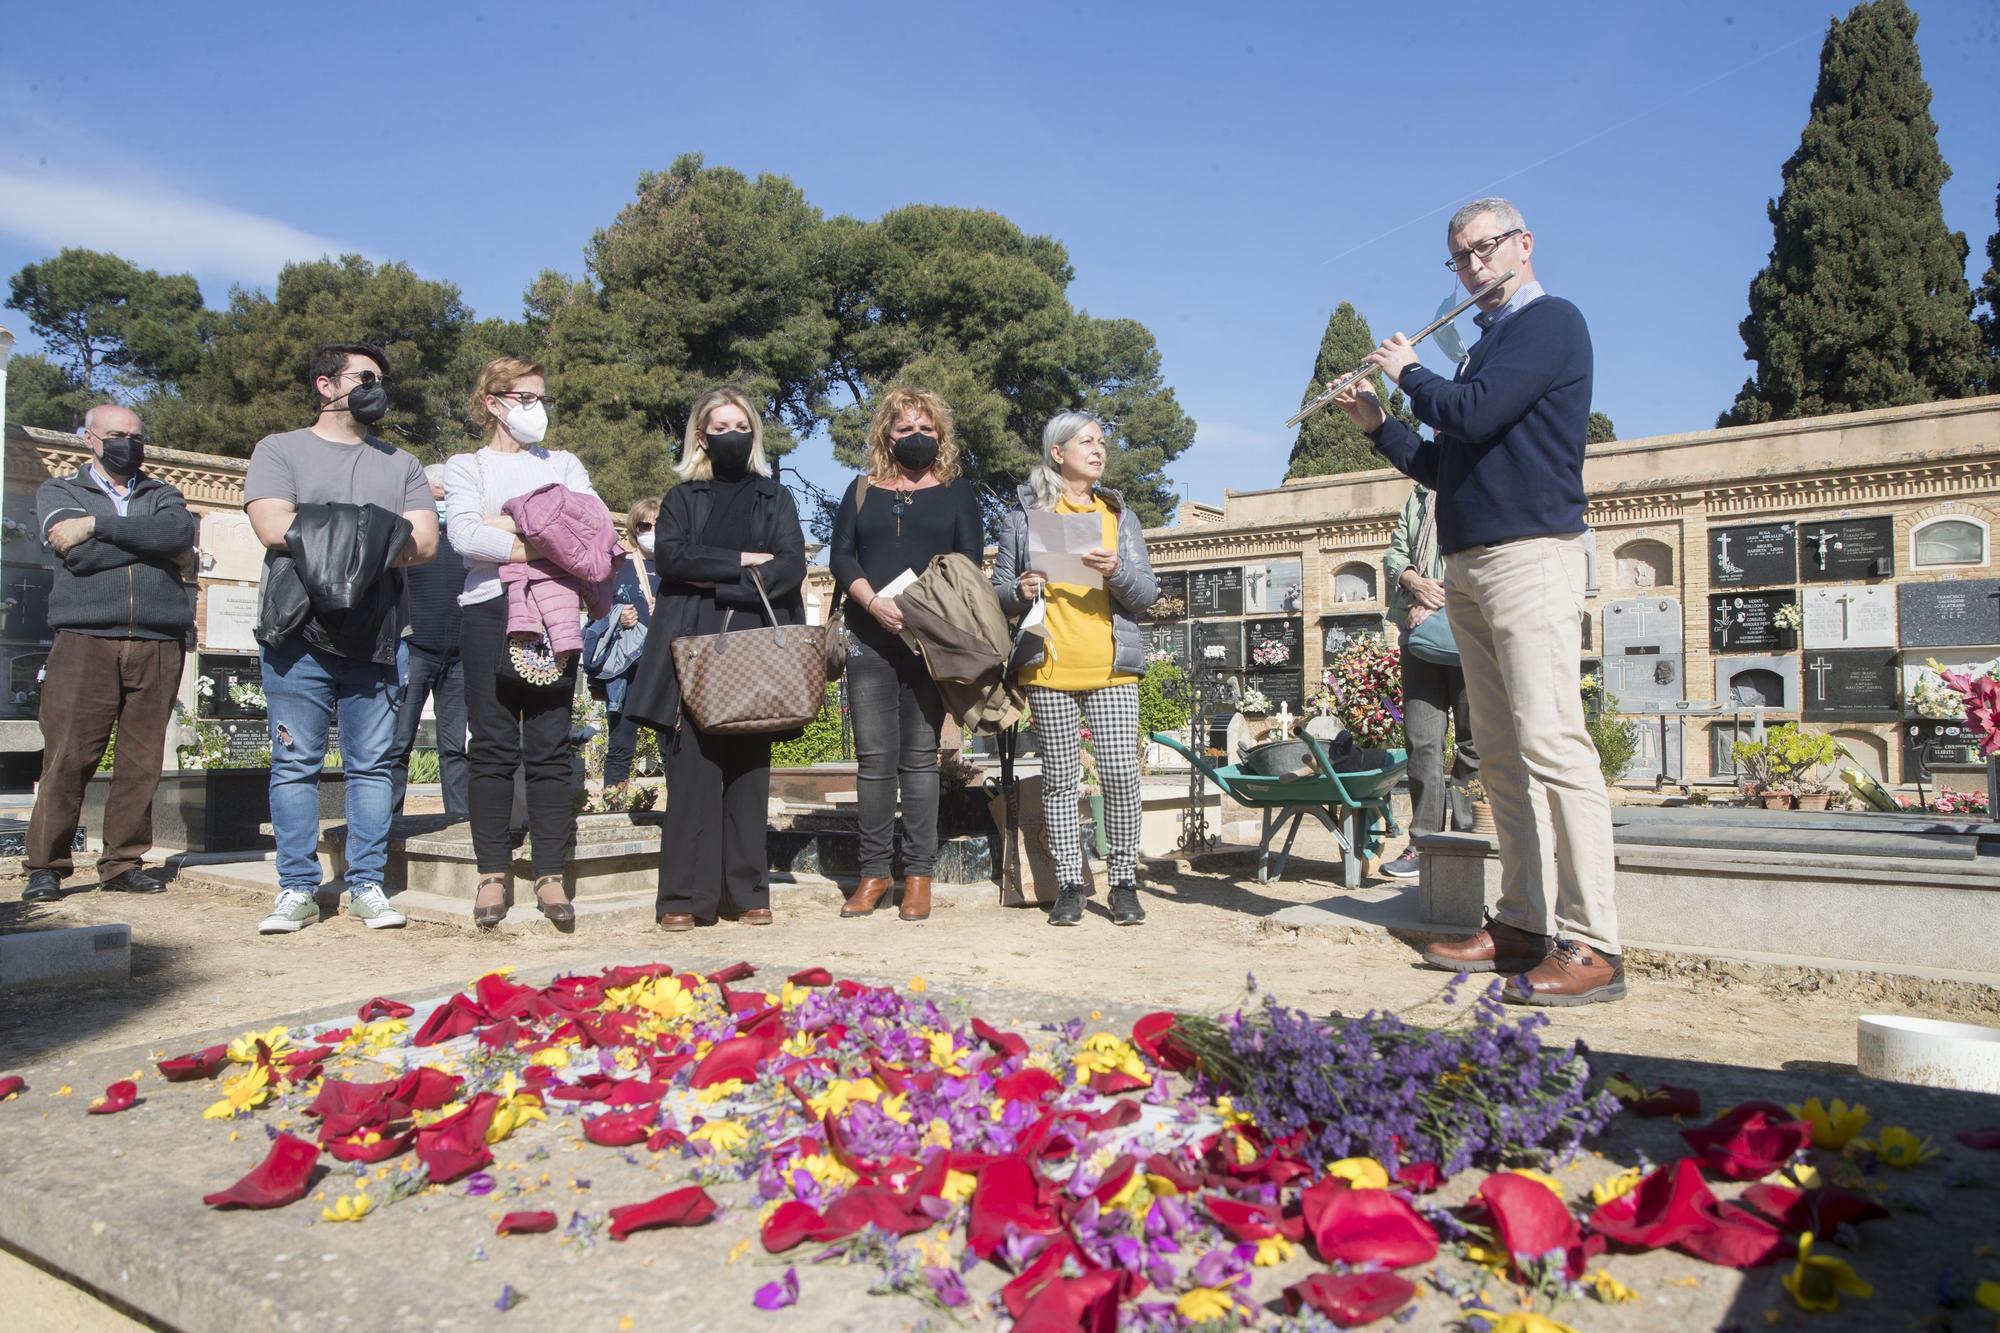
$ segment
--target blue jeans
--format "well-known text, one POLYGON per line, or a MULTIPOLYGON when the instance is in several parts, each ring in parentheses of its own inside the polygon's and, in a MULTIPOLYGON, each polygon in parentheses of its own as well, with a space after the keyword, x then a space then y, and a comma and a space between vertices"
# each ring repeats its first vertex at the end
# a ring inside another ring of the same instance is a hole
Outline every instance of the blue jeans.
POLYGON ((281 889, 314 892, 320 887, 318 782, 327 746, 328 727, 337 712, 345 781, 347 883, 350 888, 383 883, 391 808, 391 767, 401 689, 394 668, 322 653, 295 639, 261 654, 271 748, 270 801, 281 889))

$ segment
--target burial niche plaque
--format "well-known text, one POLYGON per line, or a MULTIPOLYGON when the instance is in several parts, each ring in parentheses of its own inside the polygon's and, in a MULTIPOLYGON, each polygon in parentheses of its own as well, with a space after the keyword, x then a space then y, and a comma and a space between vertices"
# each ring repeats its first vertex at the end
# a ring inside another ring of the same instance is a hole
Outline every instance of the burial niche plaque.
POLYGON ((1212 670, 1241 670, 1244 664, 1242 626, 1240 622, 1206 622, 1194 624, 1194 647, 1201 660, 1212 670), (1221 649, 1219 653, 1210 650, 1221 649))
POLYGON ((1710 647, 1712 652, 1751 652, 1789 649, 1795 642, 1795 632, 1777 625, 1776 618, 1780 608, 1796 606, 1794 591, 1788 589, 1779 591, 1722 594, 1710 596, 1710 647))
POLYGON ((1185 608, 1188 591, 1188 576, 1186 570, 1158 570, 1156 576, 1160 598, 1178 600, 1185 608))
POLYGON ((1303 721, 1304 705, 1304 674, 1300 671, 1266 670, 1252 670, 1244 674, 1245 689, 1257 689, 1269 698, 1274 715, 1282 705, 1289 705, 1290 715, 1303 721))
POLYGON ((1148 627, 1149 649, 1156 653, 1165 652, 1174 663, 1183 667, 1188 666, 1189 625, 1184 622, 1156 623, 1148 627))
POLYGON ((1929 781, 1937 770, 1944 769, 1980 771, 1985 767, 1974 728, 1967 722, 1925 720, 1907 720, 1901 727, 1905 781, 1929 781))
POLYGON ((1303 568, 1300 560, 1280 560, 1247 565, 1244 570, 1245 590, 1243 609, 1250 613, 1296 613, 1302 608, 1303 568))
POLYGON ((1320 620, 1323 655, 1330 656, 1340 651, 1356 639, 1373 636, 1382 636, 1385 632, 1385 620, 1380 614, 1323 615, 1320 620))
POLYGON ((1673 598, 1643 598, 1609 603, 1604 610, 1603 649, 1603 678, 1606 691, 1618 700, 1618 712, 1641 713, 1671 707, 1684 699, 1684 659, 1681 603, 1673 598))
POLYGON ((1303 621, 1299 618, 1252 619, 1246 622, 1247 666, 1254 671, 1302 668, 1302 646, 1303 621))
POLYGON ((1243 572, 1240 566, 1215 569, 1188 571, 1188 609, 1191 616, 1235 616, 1243 613, 1243 572))
POLYGON ((1803 713, 1806 718, 1861 720, 1893 720, 1899 717, 1898 674, 1894 650, 1878 649, 1823 651, 1808 649, 1802 659, 1803 713))
POLYGON ((1707 538, 1711 587, 1741 587, 1790 583, 1797 577, 1796 528, 1791 522, 1709 528, 1707 538))
POLYGON ((1907 648, 1925 647, 1975 646, 2000 644, 2000 580, 1991 579, 1906 584, 1900 589, 1899 606, 1902 645, 1907 648))
POLYGON ((1894 520, 1887 515, 1799 523, 1798 528, 1798 566, 1801 579, 1808 582, 1826 582, 1850 579, 1891 577, 1894 573, 1894 520))
POLYGON ((1806 649, 1894 648, 1897 641, 1896 596, 1893 586, 1838 585, 1804 590, 1801 595, 1802 643, 1806 649))

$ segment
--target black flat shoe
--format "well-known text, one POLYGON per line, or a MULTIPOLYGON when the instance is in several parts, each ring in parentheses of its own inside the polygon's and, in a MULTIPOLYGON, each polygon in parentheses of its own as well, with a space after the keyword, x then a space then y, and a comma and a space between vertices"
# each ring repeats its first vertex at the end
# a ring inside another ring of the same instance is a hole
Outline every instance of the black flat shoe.
POLYGON ((44 869, 33 871, 30 875, 22 896, 22 902, 53 902, 61 899, 61 880, 51 871, 44 869))
POLYGON ((101 881, 98 886, 100 891, 142 894, 151 894, 164 892, 167 886, 165 882, 137 869, 125 871, 109 880, 101 881))

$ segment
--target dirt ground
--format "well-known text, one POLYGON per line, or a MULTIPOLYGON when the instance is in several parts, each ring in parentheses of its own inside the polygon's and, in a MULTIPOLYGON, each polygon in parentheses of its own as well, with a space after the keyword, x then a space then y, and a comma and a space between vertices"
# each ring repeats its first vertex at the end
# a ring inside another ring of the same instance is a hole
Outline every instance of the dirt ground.
MULTIPOLYGON (((933 990, 1073 997, 1074 1009, 1229 1008, 1243 998, 1247 974, 1289 1003, 1317 1012, 1394 1008, 1418 1022, 1445 1017, 1432 1004, 1445 978, 1417 967, 1414 946, 1369 929, 1301 929, 1269 919, 1276 910, 1343 892, 1329 880, 1301 879, 1261 887, 1228 871, 1158 870, 1144 894, 1150 920, 1140 929, 1115 929, 1097 901, 1081 929, 1050 930, 1039 913, 972 904, 941 907, 926 924, 902 924, 889 912, 853 923, 837 920, 838 897, 780 892, 771 928, 726 924, 676 937, 633 926, 488 938, 470 930, 417 923, 401 931, 369 932, 342 916, 292 936, 258 937, 261 898, 187 878, 156 898, 75 893, 51 908, 24 909, 19 876, 0 881, 0 929, 122 921, 133 927, 133 978, 130 985, 0 996, 0 1073, 219 1027, 245 1027, 271 1017, 376 995, 437 993, 506 963, 527 973, 656 959, 701 968, 743 958, 774 971, 822 963, 840 974, 900 983, 921 975, 933 990)), ((1989 1024, 2000 1022, 2000 992, 1968 984, 1633 954, 1627 959, 1631 996, 1625 1003, 1551 1012, 1554 1035, 1585 1041, 1604 1070, 1629 1067, 1645 1081, 1698 1082, 1711 1110, 1751 1095, 1797 1100, 1804 1095, 1854 1096, 1855 1016, 1883 1010, 1989 1024)), ((0 1308, 30 1312, 22 1328, 118 1328, 120 1316, 0 1254, 0 1308)), ((1954 1236, 1995 1241, 2000 1164, 1972 1163, 1986 1172, 1985 1207, 1968 1205, 1954 1236)), ((1745 1326, 1805 1327, 1798 1317, 1778 1291, 1740 1321, 1745 1326)), ((1814 1328, 1919 1327, 1901 1308, 1891 1320, 1819 1321, 1814 1328)), ((1574 1312, 1582 1328, 1669 1326, 1603 1318, 1614 1306, 1574 1312)), ((1738 1275, 1678 1260, 1718 1296, 1738 1275)), ((1922 1125, 1944 1136, 1973 1122, 1960 1097, 1949 1124, 1922 1125)), ((1869 1102, 1893 1100, 1896 1090, 1868 1083, 1869 1102)), ((1648 1151, 1664 1159, 1675 1150, 1669 1131, 1648 1151)), ((1935 1225, 1960 1211, 1938 1199, 1935 1225)), ((1909 1265, 1934 1264, 1930 1255, 1912 1251, 1909 1265)), ((1776 1291, 1771 1269, 1753 1280, 1776 1291)), ((1931 1280, 1910 1271, 1913 1290, 1931 1280)), ((1999 1106, 1979 1123, 2000 1122, 1999 1106)))

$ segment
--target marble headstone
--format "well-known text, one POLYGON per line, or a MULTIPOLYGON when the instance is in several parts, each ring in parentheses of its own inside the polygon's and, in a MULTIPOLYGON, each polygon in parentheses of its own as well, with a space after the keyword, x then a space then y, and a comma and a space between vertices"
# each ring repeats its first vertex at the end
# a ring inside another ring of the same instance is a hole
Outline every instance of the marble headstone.
POLYGON ((1798 566, 1801 579, 1808 582, 1826 582, 1846 579, 1890 577, 1895 573, 1894 550, 1894 519, 1889 515, 1805 522, 1798 525, 1798 566))
POLYGON ((1710 528, 1707 539, 1711 587, 1725 588, 1792 583, 1797 576, 1796 526, 1789 522, 1710 528))
POLYGON ((1865 720, 1892 720, 1900 716, 1896 655, 1892 649, 1823 650, 1807 648, 1802 657, 1803 713, 1807 718, 1865 720))
POLYGON ((1906 648, 2000 644, 2000 579, 1956 579, 1948 581, 1904 584, 1900 591, 1899 604, 1902 645, 1906 648))
POLYGON ((1892 586, 1842 585, 1807 588, 1801 593, 1802 643, 1806 649, 1894 648, 1897 640, 1896 592, 1892 586))
POLYGON ((1603 679, 1606 690, 1618 699, 1620 713, 1652 712, 1683 700, 1685 687, 1682 609, 1677 598, 1643 598, 1608 603, 1603 612, 1603 679))
POLYGON ((1713 595, 1709 598, 1709 630, 1711 651, 1718 653, 1773 650, 1790 646, 1792 635, 1775 624, 1775 616, 1781 607, 1795 605, 1795 594, 1791 589, 1757 592, 1741 592, 1713 595))

